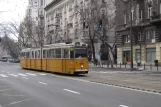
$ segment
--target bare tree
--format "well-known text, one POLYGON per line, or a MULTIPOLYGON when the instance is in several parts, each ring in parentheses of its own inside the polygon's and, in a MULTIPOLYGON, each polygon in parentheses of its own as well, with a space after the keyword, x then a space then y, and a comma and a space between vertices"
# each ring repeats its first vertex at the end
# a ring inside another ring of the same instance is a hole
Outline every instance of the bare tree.
POLYGON ((14 58, 18 58, 20 52, 20 48, 17 41, 16 43, 13 39, 9 38, 9 34, 5 31, 4 30, 4 35, 1 42, 1 45, 4 51, 5 49, 9 54, 10 55, 14 58))
POLYGON ((39 25, 37 24, 36 23, 36 22, 29 17, 26 17, 23 22, 22 21, 20 25, 19 25, 15 22, 9 22, 8 24, 4 25, 2 29, 14 36, 14 37, 18 39, 19 44, 21 48, 28 48, 33 47, 34 44, 34 47, 39 47, 44 37, 40 37, 43 36, 39 33, 41 33, 41 29, 39 25), (31 45, 32 43, 32 47, 31 45))
MULTIPOLYGON (((88 36, 92 47, 93 54, 93 58, 94 60, 96 59, 95 54, 95 48, 94 43, 96 43, 98 39, 99 40, 105 45, 106 50, 107 50, 111 52, 109 55, 112 53, 112 55, 115 55, 113 51, 116 43, 116 39, 112 47, 107 41, 108 37, 107 33, 113 28, 115 27, 115 26, 112 20, 114 20, 114 13, 112 12, 114 8, 114 0, 108 0, 108 2, 106 2, 103 0, 102 1, 98 0, 91 0, 91 5, 88 4, 86 5, 81 2, 80 3, 76 2, 75 10, 75 14, 79 14, 83 23, 83 33, 86 29, 88 31, 88 35, 84 35, 87 36, 88 36), (103 23, 102 24, 102 25, 99 24, 103 23)), ((113 68, 113 63, 111 59, 111 56, 109 56, 110 60, 110 62, 113 68)))

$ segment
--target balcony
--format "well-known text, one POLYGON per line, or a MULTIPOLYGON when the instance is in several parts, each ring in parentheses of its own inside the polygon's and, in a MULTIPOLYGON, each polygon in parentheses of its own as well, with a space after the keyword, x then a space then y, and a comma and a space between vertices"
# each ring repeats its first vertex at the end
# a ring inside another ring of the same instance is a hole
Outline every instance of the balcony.
POLYGON ((153 23, 161 22, 161 14, 153 16, 150 18, 150 22, 153 23))
MULTIPOLYGON (((150 19, 138 19, 140 20, 136 20, 132 22, 132 26, 133 28, 141 26, 146 25, 150 23, 150 19)), ((131 24, 130 25, 130 21, 127 21, 127 24, 118 25, 116 28, 116 31, 120 31, 125 30, 129 28, 130 28, 131 24)))
POLYGON ((69 28, 73 28, 73 23, 68 23, 67 27, 69 28))

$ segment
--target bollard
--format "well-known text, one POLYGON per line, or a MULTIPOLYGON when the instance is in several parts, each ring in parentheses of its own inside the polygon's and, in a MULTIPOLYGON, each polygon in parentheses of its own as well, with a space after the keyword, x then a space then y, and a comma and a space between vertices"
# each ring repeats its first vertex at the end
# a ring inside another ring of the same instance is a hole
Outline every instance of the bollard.
POLYGON ((120 64, 120 69, 121 67, 121 62, 120 64))
POLYGON ((125 69, 126 67, 126 62, 125 64, 125 69))
POLYGON ((144 71, 145 69, 145 62, 144 64, 144 71))
POLYGON ((150 70, 152 70, 152 64, 150 64, 150 70))

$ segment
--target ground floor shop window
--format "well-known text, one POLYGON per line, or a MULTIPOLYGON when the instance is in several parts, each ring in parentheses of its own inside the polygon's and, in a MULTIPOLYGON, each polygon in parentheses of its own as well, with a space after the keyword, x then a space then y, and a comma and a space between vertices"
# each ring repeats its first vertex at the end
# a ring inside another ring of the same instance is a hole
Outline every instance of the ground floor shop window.
POLYGON ((123 54, 123 64, 126 64, 131 62, 130 57, 130 51, 124 51, 123 54))
POLYGON ((150 49, 146 49, 146 61, 148 62, 152 62, 153 63, 155 59, 156 61, 156 48, 148 48, 150 49))
POLYGON ((136 62, 140 62, 141 60, 141 56, 140 49, 136 49, 136 60, 135 58, 136 62))

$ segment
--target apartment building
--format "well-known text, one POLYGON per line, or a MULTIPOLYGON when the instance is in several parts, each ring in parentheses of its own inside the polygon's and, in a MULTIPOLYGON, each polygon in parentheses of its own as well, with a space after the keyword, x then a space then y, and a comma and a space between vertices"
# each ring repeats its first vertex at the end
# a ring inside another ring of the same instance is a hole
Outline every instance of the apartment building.
MULTIPOLYGON (((84 42, 88 44, 90 44, 89 35, 89 30, 85 23, 84 24, 83 19, 79 12, 79 15, 76 8, 80 6, 84 10, 90 6, 94 5, 93 0, 53 0, 52 2, 48 4, 45 8, 45 26, 46 44, 49 44, 61 42, 70 42, 68 43, 75 42, 84 42)), ((96 58, 97 56, 98 60, 100 56, 98 54, 100 50, 101 45, 102 45, 101 41, 98 40, 98 38, 96 38, 95 43, 96 58)), ((115 35, 115 30, 114 28, 107 34, 108 36, 108 41, 111 43, 113 43, 115 35)), ((100 13, 97 13, 98 15, 102 13, 101 10, 101 6, 105 6, 105 7, 102 8, 107 8, 106 5, 102 5, 104 4, 102 3, 109 2, 109 0, 100 0, 96 2, 100 5, 100 13)), ((109 10, 109 15, 113 16, 111 15, 115 12, 114 8, 110 8, 113 10, 109 10)), ((88 14, 87 12, 86 14, 88 14)), ((111 19, 110 21, 112 21, 111 19)), ((108 56, 107 54, 106 56, 108 56)))
POLYGON ((77 35, 81 33, 82 24, 80 23, 83 23, 79 21, 78 17, 74 15, 74 10, 75 2, 77 1, 73 0, 54 0, 48 5, 47 5, 45 9, 46 13, 46 18, 45 22, 46 26, 46 33, 47 37, 46 40, 46 44, 48 44, 60 42, 73 42, 80 41, 80 35, 77 35))
POLYGON ((133 56, 132 56, 134 63, 136 63, 140 60, 142 64, 145 63, 154 63, 154 60, 159 60, 160 63, 161 61, 161 12, 161 1, 159 0, 131 0, 131 4, 129 0, 117 0, 116 5, 116 24, 117 24, 116 28, 116 32, 118 39, 117 59, 118 64, 119 63, 130 63, 131 61, 131 55, 130 42, 131 44, 130 37, 130 33, 131 19, 132 21, 132 36, 133 52, 133 56))
POLYGON ((20 26, 22 31, 20 36, 19 38, 21 42, 20 43, 22 48, 28 47, 40 47, 41 43, 45 41, 41 40, 44 38, 44 31, 42 32, 39 31, 43 31, 39 29, 41 28, 43 29, 44 22, 45 18, 44 20, 45 13, 44 8, 51 0, 28 0, 28 6, 26 12, 26 16, 24 20, 21 24, 20 26), (28 33, 31 32, 32 32, 29 37, 28 33), (31 26, 32 28, 29 27, 31 26), (32 38, 31 36, 32 34, 32 38), (25 44, 25 47, 24 46, 25 44))

